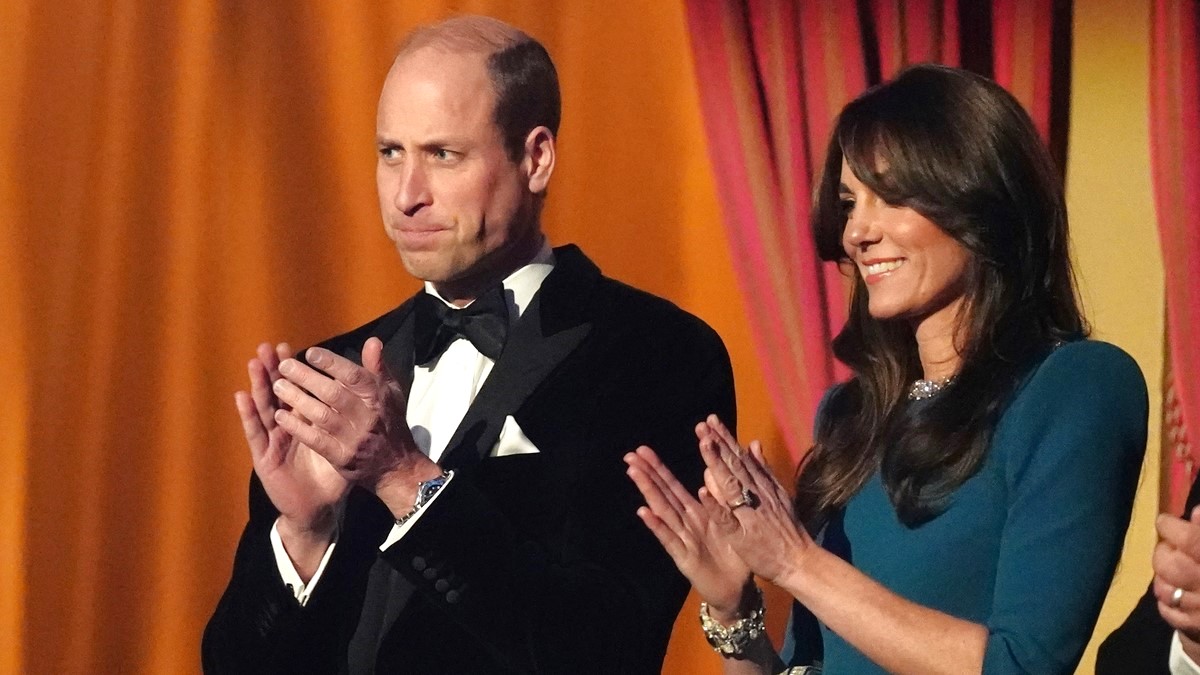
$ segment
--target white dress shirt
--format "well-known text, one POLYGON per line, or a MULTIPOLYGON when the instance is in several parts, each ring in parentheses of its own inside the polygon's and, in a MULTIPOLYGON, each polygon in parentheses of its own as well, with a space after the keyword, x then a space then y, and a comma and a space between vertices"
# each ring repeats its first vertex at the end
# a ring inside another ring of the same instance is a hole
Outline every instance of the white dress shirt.
MULTIPOLYGON (((480 353, 469 340, 459 338, 451 343, 439 357, 425 366, 415 366, 406 411, 407 419, 419 449, 437 463, 463 417, 494 367, 494 361, 480 353)), ((509 311, 510 327, 520 317, 554 266, 554 254, 544 239, 541 249, 531 262, 510 274, 502 282, 509 311)), ((313 591, 336 545, 337 533, 311 579, 305 584, 297 572, 282 543, 276 524, 269 533, 281 578, 303 606, 313 591)), ((401 538, 439 496, 439 492, 401 525, 395 524, 380 548, 385 550, 401 538)), ((432 283, 426 282, 424 291, 453 306, 438 294, 432 283)))
POLYGON ((1169 659, 1169 669, 1172 675, 1200 675, 1200 667, 1183 650, 1179 633, 1175 631, 1172 636, 1169 659))

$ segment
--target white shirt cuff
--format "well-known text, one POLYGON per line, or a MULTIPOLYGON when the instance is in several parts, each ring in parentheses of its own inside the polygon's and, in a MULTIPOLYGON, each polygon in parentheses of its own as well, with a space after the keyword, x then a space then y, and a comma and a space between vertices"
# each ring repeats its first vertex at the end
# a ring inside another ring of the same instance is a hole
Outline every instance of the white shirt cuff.
POLYGON ((1178 631, 1175 631, 1172 636, 1169 659, 1169 670, 1172 675, 1200 675, 1200 667, 1184 652, 1178 631))
POLYGON ((379 550, 384 551, 402 538, 413 526, 421 516, 440 496, 444 492, 445 488, 454 478, 454 472, 451 471, 442 486, 433 496, 430 500, 414 511, 412 515, 402 523, 398 523, 394 524, 384 542, 380 545, 379 550))
POLYGON ((283 581, 302 607, 306 604, 322 574, 336 545, 339 531, 335 530, 333 538, 322 558, 316 571, 306 584, 301 578, 285 548, 277 528, 278 518, 270 531, 270 538, 278 570, 283 581))

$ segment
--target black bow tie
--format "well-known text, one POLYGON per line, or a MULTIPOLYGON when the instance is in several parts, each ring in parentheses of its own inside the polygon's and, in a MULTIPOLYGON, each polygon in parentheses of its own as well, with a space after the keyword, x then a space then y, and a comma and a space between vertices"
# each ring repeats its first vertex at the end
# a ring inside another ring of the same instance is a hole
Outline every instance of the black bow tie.
POLYGON ((462 309, 451 308, 438 298, 428 293, 420 293, 415 300, 414 357, 416 365, 425 365, 439 356, 451 342, 460 337, 469 340, 479 352, 494 361, 498 359, 503 350, 508 330, 508 310, 502 286, 496 285, 477 298, 468 306, 462 309))

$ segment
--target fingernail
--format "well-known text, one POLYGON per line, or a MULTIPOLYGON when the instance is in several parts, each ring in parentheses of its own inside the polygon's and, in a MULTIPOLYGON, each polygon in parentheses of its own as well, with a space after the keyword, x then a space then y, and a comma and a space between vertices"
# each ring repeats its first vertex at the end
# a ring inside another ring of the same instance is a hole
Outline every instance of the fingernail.
POLYGON ((324 351, 317 348, 308 349, 307 356, 309 362, 314 365, 323 365, 326 359, 324 351))
POLYGON ((290 358, 286 359, 280 363, 279 370, 282 373, 289 373, 293 370, 294 366, 294 360, 290 358))
POLYGON ((272 385, 273 391, 278 394, 283 392, 286 387, 287 383, 285 380, 280 379, 275 381, 272 385))

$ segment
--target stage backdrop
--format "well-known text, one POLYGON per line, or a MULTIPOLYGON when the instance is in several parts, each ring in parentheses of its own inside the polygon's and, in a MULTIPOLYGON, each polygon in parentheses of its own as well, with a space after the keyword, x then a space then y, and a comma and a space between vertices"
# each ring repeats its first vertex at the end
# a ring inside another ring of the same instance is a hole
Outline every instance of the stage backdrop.
MULTIPOLYGON (((254 345, 265 338, 303 345, 376 316, 413 291, 379 225, 372 180, 375 97, 398 37, 412 26, 456 12, 489 12, 543 38, 561 69, 565 107, 558 168, 545 222, 554 243, 579 242, 608 273, 667 297, 705 318, 724 336, 735 362, 743 436, 764 438, 782 475, 791 467, 777 432, 719 214, 681 0, 278 1, 6 0, 0 6, 0 371, 5 373, 0 408, 0 673, 195 672, 202 627, 223 588, 242 523, 249 463, 231 403, 254 345)), ((1100 334, 1137 355, 1156 392, 1161 361, 1162 293, 1145 152, 1149 1, 1100 0, 1077 7, 1068 180, 1082 275, 1100 334)), ((1111 628, 1145 584, 1155 500, 1139 500, 1140 536, 1121 570, 1127 587, 1111 601, 1099 634, 1111 628)), ((683 611, 666 665, 669 673, 716 673, 720 665, 699 636, 694 597, 683 611)), ((779 636, 784 602, 772 597, 771 628, 779 636)))

